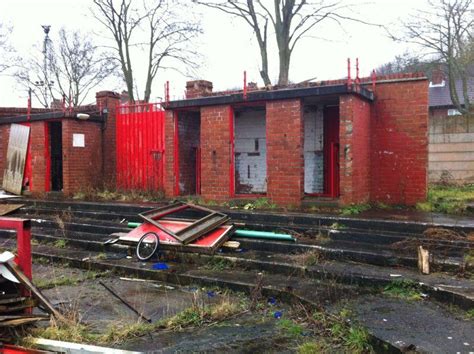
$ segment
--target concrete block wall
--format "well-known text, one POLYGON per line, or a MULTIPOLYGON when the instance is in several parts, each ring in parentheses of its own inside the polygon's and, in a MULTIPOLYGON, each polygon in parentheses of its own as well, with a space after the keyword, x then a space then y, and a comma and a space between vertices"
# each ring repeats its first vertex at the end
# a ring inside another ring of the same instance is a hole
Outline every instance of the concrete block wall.
POLYGON ((428 79, 413 79, 377 84, 371 128, 371 201, 392 204, 402 204, 413 205, 426 199, 428 170, 428 79))
POLYGON ((110 168, 110 161, 108 164, 104 159, 104 167, 102 159, 102 139, 101 124, 93 122, 74 120, 76 119, 66 119, 62 121, 62 137, 63 159, 63 192, 69 195, 88 188, 97 188, 101 186, 103 180, 102 176, 107 177, 108 173, 102 173, 103 169, 110 168), (73 147, 73 134, 84 134, 85 147, 73 147))
POLYGON ((474 183, 474 115, 469 116, 465 115, 458 115, 448 116, 448 108, 435 108, 430 110, 429 127, 429 183, 438 183, 442 181, 462 183, 474 183))
POLYGON ((359 96, 353 95, 340 96, 339 108, 340 116, 340 130, 339 134, 340 142, 340 200, 343 205, 355 203, 355 204, 366 203, 370 201, 370 160, 371 116, 371 107, 369 102, 359 96))
POLYGON ((201 107, 201 171, 202 175, 201 186, 201 194, 203 198, 209 200, 224 201, 230 199, 230 176, 231 154, 230 127, 232 110, 230 106, 225 105, 221 106, 215 106, 201 107))
POLYGON ((272 201, 281 205, 300 205, 304 192, 304 172, 303 131, 304 127, 303 116, 303 107, 301 99, 293 99, 289 100, 273 101, 266 102, 267 136, 268 186, 267 195, 272 201))
POLYGON ((324 156, 323 152, 324 146, 324 126, 323 107, 310 106, 304 108, 304 192, 309 194, 314 193, 324 193, 324 156))
POLYGON ((255 193, 266 193, 267 189, 267 170, 266 125, 265 110, 256 110, 254 111, 245 111, 236 113, 234 121, 234 133, 235 143, 234 147, 235 155, 235 192, 238 194, 255 193))

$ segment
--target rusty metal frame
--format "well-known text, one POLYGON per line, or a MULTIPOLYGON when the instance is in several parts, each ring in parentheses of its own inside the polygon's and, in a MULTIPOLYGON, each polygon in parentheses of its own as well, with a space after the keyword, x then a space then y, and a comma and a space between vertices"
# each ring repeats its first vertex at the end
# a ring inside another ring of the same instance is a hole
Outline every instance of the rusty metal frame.
POLYGON ((192 204, 187 204, 180 202, 139 214, 140 217, 146 221, 152 224, 164 232, 168 234, 180 242, 185 245, 199 238, 217 227, 221 226, 229 220, 228 216, 222 213, 203 207, 192 204), (195 221, 186 227, 176 232, 174 232, 161 225, 158 220, 168 215, 181 211, 187 209, 193 209, 203 211, 209 214, 195 221))

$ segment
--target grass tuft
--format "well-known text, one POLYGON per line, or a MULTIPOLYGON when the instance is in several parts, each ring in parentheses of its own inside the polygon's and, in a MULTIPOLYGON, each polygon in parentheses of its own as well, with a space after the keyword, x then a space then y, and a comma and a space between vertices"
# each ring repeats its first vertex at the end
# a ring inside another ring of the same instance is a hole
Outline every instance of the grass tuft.
POLYGON ((398 281, 394 281, 386 286, 383 291, 384 294, 394 297, 409 300, 420 300, 422 299, 420 290, 420 286, 416 283, 408 280, 400 280, 402 281, 396 280, 398 281))
POLYGON ((453 186, 431 185, 429 188, 427 201, 422 203, 417 203, 417 209, 427 212, 434 212, 452 214, 461 214, 465 212, 467 203, 474 200, 474 184, 469 185, 459 186, 453 186))

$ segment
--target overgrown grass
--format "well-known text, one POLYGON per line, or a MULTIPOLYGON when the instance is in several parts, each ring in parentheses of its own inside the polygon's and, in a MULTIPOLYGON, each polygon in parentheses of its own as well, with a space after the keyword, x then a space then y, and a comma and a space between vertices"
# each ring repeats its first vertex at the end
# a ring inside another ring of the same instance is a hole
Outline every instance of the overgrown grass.
POLYGON ((66 248, 67 244, 67 241, 68 240, 60 238, 62 239, 57 239, 53 244, 54 247, 63 249, 66 248))
POLYGON ((466 204, 470 201, 474 201, 474 184, 470 185, 458 186, 452 186, 430 185, 428 193, 428 197, 426 202, 420 203, 417 204, 417 209, 427 212, 435 212, 451 214, 461 214, 465 212, 466 208, 466 204))
POLYGON ((83 276, 72 276, 68 277, 66 276, 62 276, 56 277, 52 279, 42 279, 40 278, 35 281, 35 285, 39 288, 44 290, 61 286, 71 285, 75 285, 86 280, 91 280, 106 276, 110 272, 101 272, 89 271, 83 276))
POLYGON ((151 333, 159 329, 179 330, 184 328, 208 325, 222 321, 237 314, 245 312, 248 308, 248 302, 243 298, 236 296, 231 296, 227 293, 220 294, 214 303, 205 302, 202 295, 199 291, 194 297, 190 307, 180 312, 173 317, 152 323, 146 323, 141 321, 129 322, 116 322, 112 324, 102 333, 93 332, 91 328, 78 320, 79 316, 77 312, 72 315, 66 315, 68 321, 61 323, 52 321, 49 327, 33 329, 32 333, 23 343, 29 343, 33 337, 81 343, 88 343, 102 345, 116 344, 151 333))
POLYGON ((136 201, 143 202, 164 201, 164 193, 161 191, 143 191, 137 190, 125 191, 105 188, 103 189, 88 188, 82 190, 78 192, 73 195, 73 199, 78 200, 89 200, 96 201, 94 200, 107 201, 115 201, 134 202, 136 201))
POLYGON ((408 280, 402 280, 400 281, 396 280, 384 287, 383 293, 390 296, 408 300, 420 300, 422 299, 420 286, 416 283, 408 280))
POLYGON ((276 209, 277 205, 276 204, 271 202, 268 198, 259 198, 254 201, 246 204, 242 207, 245 210, 251 210, 260 209, 267 210, 276 209))
POLYGON ((217 258, 214 257, 210 258, 206 265, 206 268, 211 270, 220 271, 233 268, 235 264, 231 261, 227 259, 221 258, 217 258))
POLYGON ((347 216, 350 215, 356 215, 368 210, 372 208, 371 207, 369 204, 352 204, 348 206, 342 208, 340 212, 342 216, 343 215, 347 216))

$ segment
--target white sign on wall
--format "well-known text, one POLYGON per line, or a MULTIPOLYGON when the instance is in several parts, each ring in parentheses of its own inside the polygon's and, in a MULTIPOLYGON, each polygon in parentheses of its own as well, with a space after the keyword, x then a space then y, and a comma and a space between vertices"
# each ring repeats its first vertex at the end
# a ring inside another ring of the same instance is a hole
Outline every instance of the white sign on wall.
POLYGON ((85 147, 85 135, 83 134, 73 134, 73 147, 85 147))

